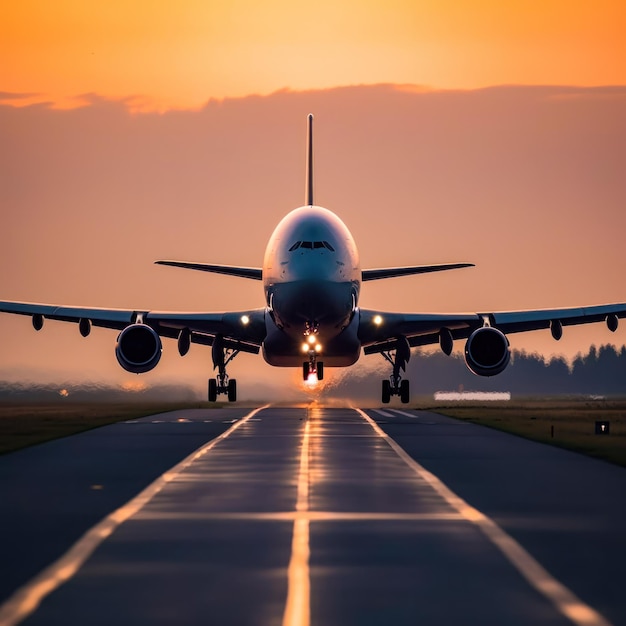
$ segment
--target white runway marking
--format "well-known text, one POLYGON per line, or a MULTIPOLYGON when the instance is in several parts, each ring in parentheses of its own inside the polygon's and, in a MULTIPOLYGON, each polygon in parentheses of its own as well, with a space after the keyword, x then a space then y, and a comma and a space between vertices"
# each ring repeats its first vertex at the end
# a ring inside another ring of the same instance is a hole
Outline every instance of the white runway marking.
POLYGON ((224 521, 287 521, 306 520, 310 522, 365 521, 461 521, 466 519, 459 513, 414 513, 392 512, 353 512, 331 511, 307 511, 251 512, 198 513, 190 512, 139 512, 134 519, 149 520, 224 521))
POLYGON ((113 533, 118 526, 141 510, 168 483, 173 480, 190 465, 231 434, 249 419, 268 406, 267 405, 252 411, 240 420, 234 420, 235 422, 228 430, 197 450, 159 477, 133 499, 109 515, 92 528, 59 559, 44 570, 28 583, 14 593, 0 608, 0 626, 12 626, 17 624, 35 611, 43 599, 74 576, 86 561, 102 542, 113 533))
POLYGON ((405 411, 394 409, 393 408, 393 413, 397 414, 414 419, 419 419, 419 415, 418 415, 414 413, 410 413, 405 411))
POLYGON ((558 611, 578 626, 610 626, 609 622, 591 607, 585 604, 566 587, 556 579, 518 543, 491 519, 467 503, 453 492, 433 474, 418 463, 377 425, 375 421, 360 409, 355 409, 415 473, 428 483, 436 492, 466 520, 476 525, 528 582, 534 588, 551 602, 558 611))
POLYGON ((394 415, 393 414, 382 410, 375 409, 372 411, 384 417, 389 418, 394 417, 394 415))
POLYGON ((301 450, 298 480, 296 508, 294 522, 291 557, 288 569, 288 595, 282 622, 282 626, 310 626, 310 585, 309 562, 310 551, 309 540, 309 442, 310 420, 306 420, 301 450))

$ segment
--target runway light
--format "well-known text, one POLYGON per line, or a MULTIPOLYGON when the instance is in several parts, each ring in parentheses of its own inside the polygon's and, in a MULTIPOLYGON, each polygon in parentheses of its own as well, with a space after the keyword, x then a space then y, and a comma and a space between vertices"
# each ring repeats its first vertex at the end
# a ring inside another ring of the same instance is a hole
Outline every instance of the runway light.
POLYGON ((383 320, 382 316, 378 315, 375 315, 373 319, 374 324, 378 326, 382 324, 383 320))
POLYGON ((242 315, 241 318, 241 323, 244 325, 248 325, 250 321, 250 319, 248 315, 242 315))

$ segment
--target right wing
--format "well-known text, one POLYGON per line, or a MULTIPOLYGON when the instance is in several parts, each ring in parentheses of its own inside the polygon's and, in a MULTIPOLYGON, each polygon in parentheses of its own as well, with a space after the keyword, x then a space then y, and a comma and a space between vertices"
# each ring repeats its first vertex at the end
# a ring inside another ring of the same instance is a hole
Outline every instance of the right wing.
POLYGON ((474 267, 474 264, 466 263, 457 263, 453 264, 427 265, 419 266, 393 267, 370 269, 362 270, 362 281, 367 281, 413 275, 441 271, 470 267, 474 267))

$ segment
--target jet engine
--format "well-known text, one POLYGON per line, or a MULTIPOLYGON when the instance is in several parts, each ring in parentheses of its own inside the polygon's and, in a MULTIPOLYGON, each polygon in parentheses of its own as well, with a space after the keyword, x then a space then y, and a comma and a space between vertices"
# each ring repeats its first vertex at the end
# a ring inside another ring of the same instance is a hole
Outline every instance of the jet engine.
POLYGON ((115 353, 120 366, 127 371, 138 374, 150 371, 157 365, 161 357, 162 349, 162 343, 158 334, 149 326, 145 324, 132 324, 123 329, 117 339, 115 353))
POLYGON ((467 367, 474 373, 481 376, 491 376, 499 374, 506 368, 510 360, 510 350, 508 338, 498 329, 490 327, 484 327, 476 330, 469 336, 465 348, 465 359, 467 367))

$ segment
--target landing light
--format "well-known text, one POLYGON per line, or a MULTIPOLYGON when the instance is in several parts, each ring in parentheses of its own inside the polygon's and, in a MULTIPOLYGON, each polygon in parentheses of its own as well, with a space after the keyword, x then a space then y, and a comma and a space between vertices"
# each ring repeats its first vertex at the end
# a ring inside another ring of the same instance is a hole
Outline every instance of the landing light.
POLYGON ((308 344, 313 344, 317 341, 316 340, 315 336, 311 335, 309 335, 307 339, 307 341, 310 343, 308 344))
POLYGON ((304 352, 308 352, 309 350, 309 344, 305 342, 305 343, 302 344, 302 351, 304 352))
POLYGON ((242 315, 240 319, 242 324, 245 325, 249 324, 250 320, 249 316, 247 315, 242 315))
POLYGON ((378 315, 375 315, 373 319, 374 324, 378 326, 382 324, 383 320, 382 316, 378 315))
POLYGON ((321 353, 322 348, 321 344, 316 344, 315 349, 315 351, 319 353, 320 351, 321 353))
POLYGON ((317 374, 315 373, 310 373, 307 378, 305 382, 305 386, 311 388, 316 387, 319 381, 318 382, 317 374))

